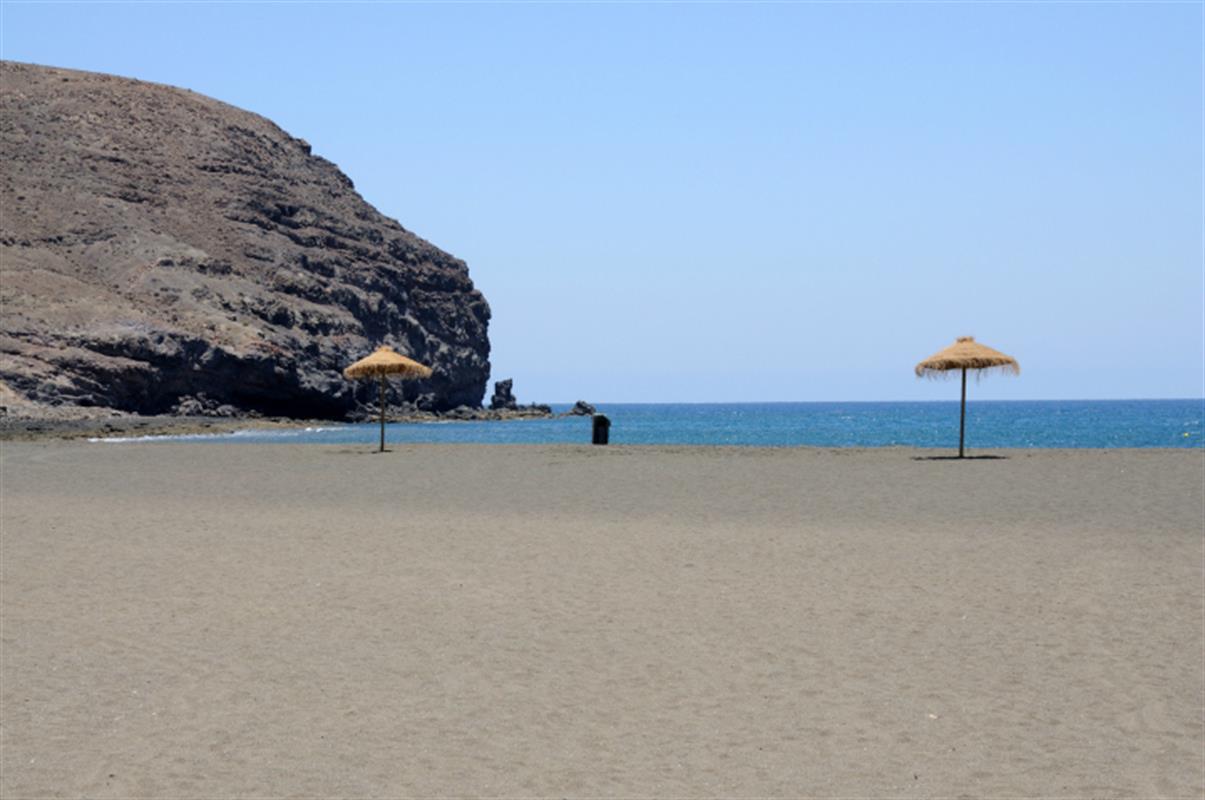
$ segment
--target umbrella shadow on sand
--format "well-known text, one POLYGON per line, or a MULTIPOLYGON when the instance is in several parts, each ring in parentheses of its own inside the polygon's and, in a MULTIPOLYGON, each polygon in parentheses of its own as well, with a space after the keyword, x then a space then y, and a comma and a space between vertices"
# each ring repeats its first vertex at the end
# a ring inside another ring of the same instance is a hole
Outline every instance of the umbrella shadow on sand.
POLYGON ((910 460, 917 461, 932 461, 987 460, 1008 460, 1009 456, 993 455, 958 456, 954 455, 914 456, 910 460))

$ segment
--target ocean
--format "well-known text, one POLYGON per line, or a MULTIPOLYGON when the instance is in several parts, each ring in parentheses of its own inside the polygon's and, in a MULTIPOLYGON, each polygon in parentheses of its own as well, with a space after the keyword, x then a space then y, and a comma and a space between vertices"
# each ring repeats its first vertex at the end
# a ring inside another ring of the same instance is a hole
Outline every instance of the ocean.
MULTIPOLYGON (((597 410, 611 419, 610 440, 612 444, 863 447, 901 446, 958 449, 959 402, 937 402, 849 402, 677 404, 600 404, 597 410)), ((1001 448, 1204 448, 1205 399, 1181 400, 1067 401, 973 401, 967 406, 967 450, 971 451, 1001 448)), ((386 436, 389 443, 467 443, 512 444, 590 443, 592 422, 588 416, 552 419, 388 424, 386 436)), ((247 429, 228 434, 152 437, 168 441, 323 444, 375 444, 380 433, 378 424, 340 424, 302 429, 255 429, 252 422, 247 429)), ((132 441, 128 437, 93 441, 132 441)), ((553 405, 558 413, 570 407, 553 405)))

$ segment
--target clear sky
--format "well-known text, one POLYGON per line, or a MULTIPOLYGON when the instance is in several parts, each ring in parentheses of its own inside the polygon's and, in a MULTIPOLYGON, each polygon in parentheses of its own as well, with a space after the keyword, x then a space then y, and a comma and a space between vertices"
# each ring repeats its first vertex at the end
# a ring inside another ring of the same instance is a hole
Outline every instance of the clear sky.
POLYGON ((112 73, 185 87, 267 116, 344 169, 370 204, 463 260, 491 305, 494 379, 513 377, 520 402, 953 399, 957 386, 914 379, 912 365, 966 333, 1019 358, 1022 376, 985 378, 973 396, 998 399, 1194 397, 1205 395, 1205 267, 1203 129, 1205 21, 1200 3, 513 3, 4 3, 0 7, 0 49, 5 59, 112 73))

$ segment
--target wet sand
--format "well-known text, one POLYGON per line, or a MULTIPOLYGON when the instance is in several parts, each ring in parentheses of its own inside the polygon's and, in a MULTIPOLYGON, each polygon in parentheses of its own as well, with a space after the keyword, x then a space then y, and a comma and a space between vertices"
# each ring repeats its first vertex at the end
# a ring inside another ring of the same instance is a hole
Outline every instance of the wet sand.
POLYGON ((382 456, 361 447, 4 442, 0 447, 0 793, 4 798, 527 797, 1200 797, 1205 790, 1205 451, 997 451, 999 459, 929 460, 927 451, 539 446, 398 446, 382 456))

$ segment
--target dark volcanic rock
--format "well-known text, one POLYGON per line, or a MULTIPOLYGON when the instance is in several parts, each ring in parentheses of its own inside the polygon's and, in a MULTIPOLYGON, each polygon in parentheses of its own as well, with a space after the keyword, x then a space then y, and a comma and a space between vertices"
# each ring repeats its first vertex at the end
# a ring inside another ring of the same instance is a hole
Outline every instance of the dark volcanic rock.
POLYGON ((578 400, 574 405, 566 414, 570 416, 591 416, 595 414, 596 410, 594 406, 584 401, 578 400))
POLYGON ((513 379, 507 379, 495 383, 494 393, 491 398, 489 409, 494 410, 513 409, 517 408, 517 401, 512 391, 513 383, 513 379))
MULTIPOLYGON (((482 409, 472 419, 492 419, 497 420, 547 417, 552 415, 552 410, 550 406, 543 404, 531 404, 524 406, 519 405, 513 393, 513 379, 506 379, 495 383, 495 388, 488 410, 482 409)), ((462 419, 469 418, 461 415, 462 419)))
POLYGON ((488 303, 473 286, 464 263, 409 232, 365 203, 339 169, 263 118, 185 90, 109 76, 0 62, 0 267, 0 394, 47 406, 100 406, 140 413, 226 414, 230 409, 305 418, 341 418, 375 399, 376 386, 356 386, 342 377, 341 369, 385 342, 434 369, 431 379, 391 383, 391 402, 409 401, 430 412, 480 406, 489 370, 488 303))
POLYGON ((233 417, 238 416, 239 410, 228 404, 221 404, 211 398, 207 397, 203 392, 194 397, 185 397, 178 401, 172 412, 175 416, 196 417, 233 417))

